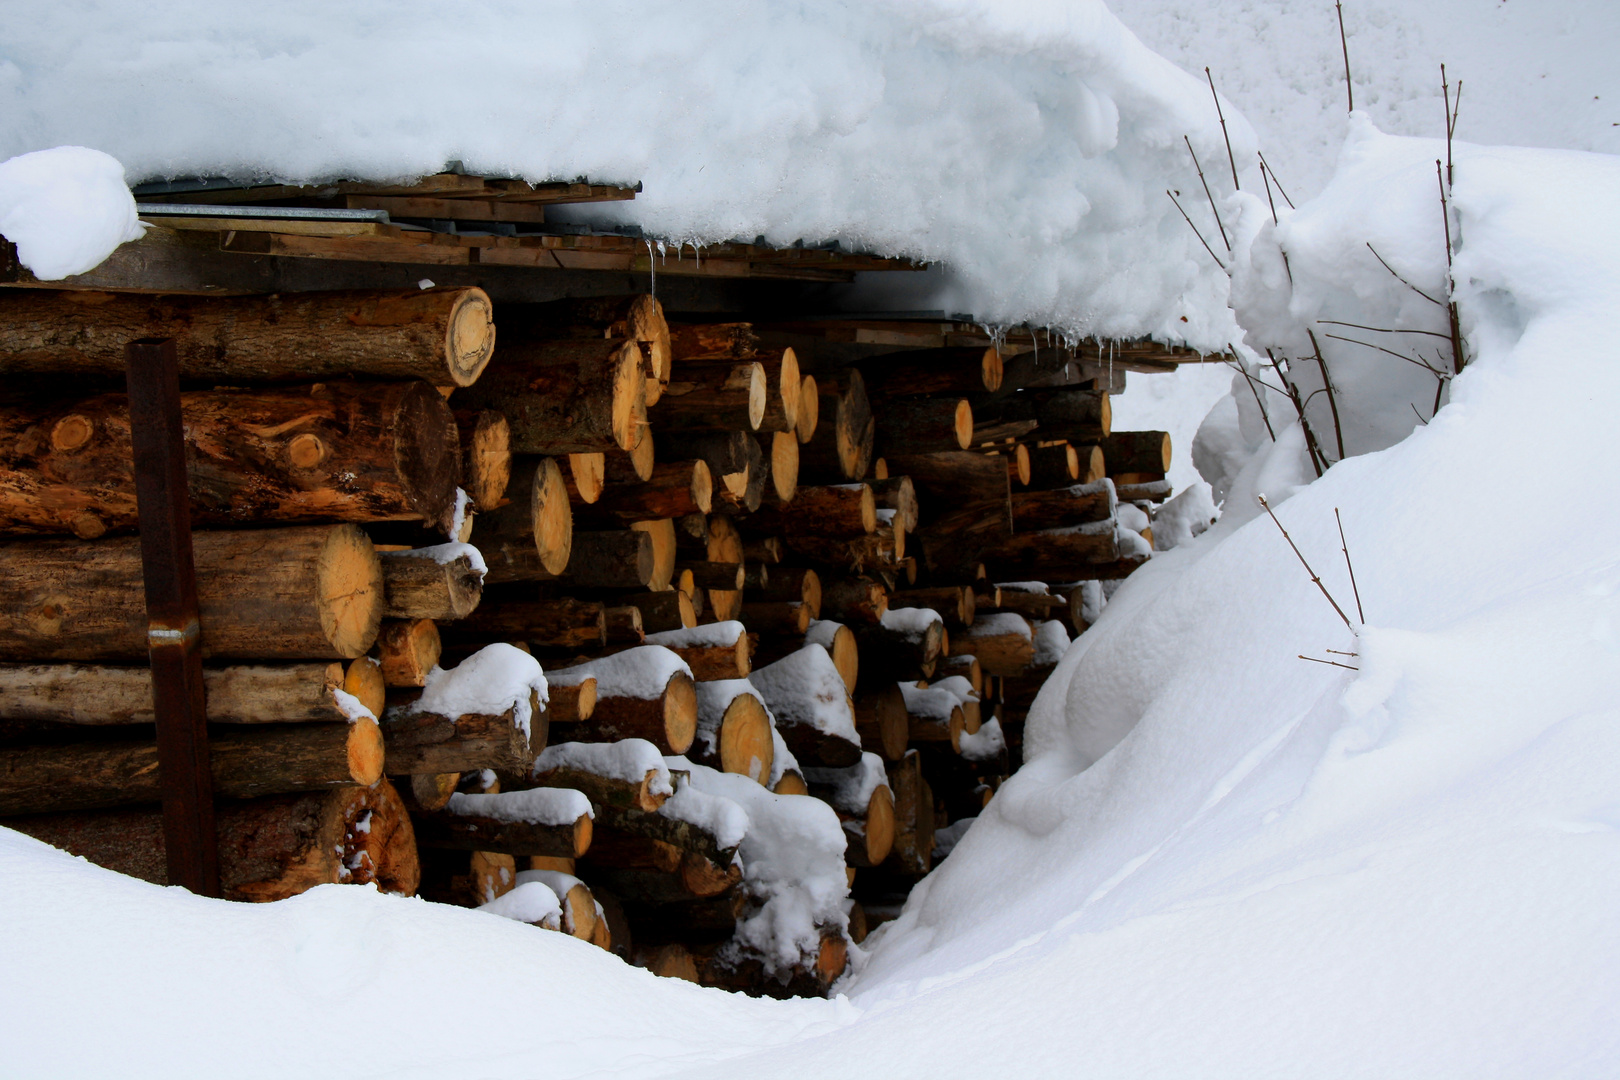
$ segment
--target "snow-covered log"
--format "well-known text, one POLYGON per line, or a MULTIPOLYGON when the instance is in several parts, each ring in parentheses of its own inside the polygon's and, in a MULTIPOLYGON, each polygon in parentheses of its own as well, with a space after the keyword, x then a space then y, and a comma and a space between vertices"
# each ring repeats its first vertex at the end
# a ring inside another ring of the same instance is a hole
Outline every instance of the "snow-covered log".
POLYGON ((749 679, 761 694, 790 750, 801 763, 844 768, 859 761, 861 746, 855 723, 853 705, 841 676, 825 648, 809 644, 791 655, 754 671, 749 679))
POLYGON ((597 680, 597 699, 590 723, 572 735, 577 740, 610 742, 625 739, 645 739, 667 754, 685 753, 692 743, 697 725, 697 702, 691 670, 678 655, 661 646, 649 645, 634 648, 551 673, 549 679, 559 684, 571 684, 591 676, 597 680))
POLYGON ((688 755, 695 762, 725 772, 745 775, 763 784, 769 784, 773 771, 775 730, 772 719, 760 694, 746 678, 734 678, 729 680, 700 682, 697 687, 698 711, 697 734, 688 755))
POLYGON ((591 802, 578 790, 543 787, 525 790, 484 794, 454 793, 443 810, 435 812, 419 812, 413 815, 419 846, 428 847, 491 851, 517 856, 558 856, 578 858, 591 847, 593 828, 591 802))
POLYGON ((385 617, 391 619, 458 620, 473 612, 480 603, 486 567, 480 551, 465 543, 450 543, 432 547, 380 552, 386 603, 385 617))

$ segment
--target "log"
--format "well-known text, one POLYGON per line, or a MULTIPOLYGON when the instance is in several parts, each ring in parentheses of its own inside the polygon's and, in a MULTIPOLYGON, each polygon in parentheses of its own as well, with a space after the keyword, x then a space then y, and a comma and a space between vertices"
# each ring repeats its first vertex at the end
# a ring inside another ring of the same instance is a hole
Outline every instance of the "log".
POLYGON ((695 360, 746 359, 753 356, 758 346, 758 338, 749 322, 699 324, 670 324, 668 328, 672 361, 676 364, 695 360))
POLYGON ((118 374, 124 370, 124 345, 145 336, 175 339, 180 378, 217 383, 282 382, 357 376, 394 379, 422 379, 437 385, 467 387, 478 379, 493 352, 495 337, 491 302, 481 288, 468 287, 424 290, 292 293, 266 296, 212 297, 120 295, 79 291, 36 291, 0 297, 0 372, 10 375, 32 373, 54 376, 95 373, 118 374))
POLYGON ((1068 581, 1085 579, 1089 568, 1113 563, 1120 557, 1112 521, 1102 521, 1067 529, 1022 533, 1004 540, 982 553, 986 566, 997 578, 1027 580, 1049 577, 1053 580, 1068 581))
POLYGON ((802 775, 796 771, 789 769, 784 771, 772 790, 773 794, 805 796, 809 794, 809 789, 802 775))
POLYGON ((678 367, 665 387, 652 421, 664 430, 757 431, 764 416, 768 394, 768 384, 764 368, 756 361, 714 364, 686 363, 678 367))
POLYGON ((932 610, 941 615, 948 626, 963 627, 972 625, 977 610, 976 597, 973 589, 963 586, 951 585, 929 588, 902 590, 890 594, 889 601, 893 608, 920 608, 932 610))
MULTIPOLYGON (((356 525, 349 524, 240 532, 206 532, 193 535, 203 656, 216 659, 291 660, 363 656, 375 640, 385 609, 381 564, 369 540, 356 525)), ((148 627, 139 539, 119 538, 92 542, 45 540, 0 544, 0 660, 146 660, 148 627)))
MULTIPOLYGON (((873 791, 864 813, 859 815, 850 814, 840 810, 839 815, 846 837, 846 863, 853 867, 873 867, 881 865, 892 849, 895 832, 895 813, 893 793, 887 786, 877 786, 873 791)), ((811 784, 810 793, 825 799, 826 795, 811 784)))
POLYGON ((861 374, 853 368, 818 377, 817 393, 820 399, 817 407, 820 419, 807 442, 801 429, 800 477, 815 483, 842 483, 864 479, 870 468, 873 455, 874 421, 861 374))
MULTIPOLYGON (((452 523, 461 475, 459 439, 452 412, 437 392, 424 382, 321 384, 313 390, 212 391, 181 394, 192 522, 199 527, 413 519, 442 530, 452 523)), ((106 394, 85 400, 14 401, 0 408, 0 445, 8 448, 0 462, 0 531, 17 535, 72 534, 84 539, 136 529, 136 486, 127 395, 106 394)))
POLYGON ((1034 660, 1033 634, 1028 622, 1022 616, 1008 614, 981 617, 974 626, 953 636, 952 651, 958 654, 971 654, 977 658, 984 674, 994 676, 1019 676, 1034 660))
POLYGON ((824 930, 819 949, 812 955, 806 956, 788 972, 779 972, 773 977, 766 976, 763 963, 759 958, 743 953, 741 959, 717 950, 708 950, 705 962, 699 964, 699 978, 702 985, 776 998, 825 997, 830 994, 832 986, 845 970, 848 960, 848 943, 842 932, 824 930))
POLYGON ((745 563, 738 562, 677 561, 676 568, 678 572, 691 575, 692 584, 695 588, 733 590, 743 590, 745 578, 745 563))
POLYGON ((503 413, 493 410, 456 410, 456 415, 461 447, 461 485, 468 495, 476 511, 483 513, 495 510, 504 498, 511 474, 510 426, 503 413))
POLYGON ((973 410, 966 398, 904 398, 885 402, 875 413, 875 451, 885 456, 966 450, 972 443, 974 431, 973 410))
POLYGON ((571 556, 565 572, 559 577, 565 588, 646 588, 653 579, 655 571, 654 536, 647 530, 625 529, 605 532, 579 532, 574 534, 571 556))
POLYGON ((926 875, 932 867, 934 823, 933 795, 922 773, 920 755, 912 749, 903 758, 889 767, 890 785, 894 795, 895 823, 894 841, 885 866, 906 878, 915 879, 926 875))
MULTIPOLYGON (((744 561, 743 540, 734 523, 725 515, 712 515, 707 522, 707 540, 705 546, 705 556, 708 562, 728 563, 744 561)), ((743 608, 743 590, 709 589, 707 593, 708 614, 715 622, 736 619, 743 608)))
POLYGON ((847 691, 853 695, 858 680, 859 668, 858 638, 850 627, 831 620, 819 620, 812 623, 805 636, 805 643, 821 645, 831 656, 847 691))
POLYGON ((478 607, 481 600, 484 574, 472 561, 476 553, 445 548, 425 548, 380 553, 385 601, 384 617, 397 620, 454 620, 464 618, 478 607))
POLYGON ((879 623, 888 607, 887 593, 882 584, 865 578, 844 578, 824 585, 822 600, 823 613, 827 618, 841 623, 875 625, 879 623))
POLYGON ((744 623, 765 635, 802 636, 809 628, 811 617, 808 607, 801 602, 773 602, 743 602, 739 616, 744 623))
MULTIPOLYGON (((210 736, 210 764, 215 795, 231 799, 374 783, 383 775, 384 745, 374 721, 362 719, 353 723, 324 723, 239 727, 216 732, 210 736)), ((161 800, 155 740, 137 737, 58 745, 26 745, 0 748, 0 815, 43 813, 154 803, 161 800)))
POLYGON ((386 704, 387 686, 382 674, 379 662, 368 657, 361 657, 351 662, 346 669, 343 690, 352 697, 375 718, 380 717, 386 704))
POLYGON ((968 679, 974 693, 982 695, 984 690, 984 680, 982 668, 977 657, 971 654, 959 653, 955 655, 942 657, 936 666, 935 679, 942 679, 958 675, 968 679))
POLYGON ((632 921, 637 940, 650 944, 682 940, 688 947, 702 948, 703 953, 699 964, 700 982, 708 966, 710 949, 700 943, 716 943, 730 938, 738 921, 746 914, 748 907, 746 895, 740 887, 712 897, 646 907, 627 905, 627 913, 632 921))
POLYGON ((569 822, 557 824, 523 819, 521 807, 496 809, 488 800, 523 799, 524 791, 508 795, 478 796, 451 800, 447 809, 413 814, 418 846, 456 850, 487 851, 514 856, 559 856, 576 858, 585 854, 593 842, 593 821, 586 813, 569 822), (490 809, 488 813, 478 813, 475 807, 490 809))
POLYGON ((698 459, 686 461, 667 461, 656 464, 650 479, 606 484, 595 504, 578 510, 581 520, 625 527, 636 521, 666 518, 679 518, 692 514, 707 514, 712 509, 713 477, 705 460, 698 459))
MULTIPOLYGON (((699 824, 653 812, 598 803, 593 799, 597 814, 596 829, 604 837, 611 832, 665 842, 684 852, 691 852, 718 866, 729 866, 735 854, 735 847, 723 847, 716 836, 699 824)), ((692 929, 700 928, 702 920, 693 920, 692 929)))
POLYGON ((507 505, 479 516, 476 523, 478 546, 487 564, 486 583, 522 580, 548 580, 563 574, 572 556, 573 517, 562 470, 553 458, 514 458, 507 505))
POLYGON ((644 680, 627 666, 643 662, 634 649, 595 663, 613 665, 600 671, 575 667, 549 673, 549 681, 565 684, 590 675, 597 678, 597 697, 589 728, 570 734, 577 741, 611 742, 629 738, 640 738, 652 743, 665 755, 683 755, 691 747, 697 725, 697 699, 692 677, 679 669, 667 675, 654 697, 635 697, 624 687, 629 686, 640 692, 644 680))
POLYGON ((854 708, 842 683, 842 678, 823 649, 809 646, 756 670, 749 679, 775 719, 777 731, 796 760, 802 764, 838 768, 848 767, 860 761, 861 748, 855 726, 854 708))
POLYGON ((602 841, 591 853, 585 868, 591 879, 634 906, 655 906, 717 896, 737 886, 742 878, 741 867, 734 862, 728 865, 715 864, 697 853, 685 851, 667 842, 604 831, 602 841))
POLYGON ((900 761, 905 755, 909 738, 910 722, 903 693, 897 684, 890 683, 874 691, 857 695, 854 700, 857 730, 860 735, 863 751, 881 754, 890 761, 900 761))
POLYGON ((607 642, 609 646, 632 647, 641 645, 645 637, 641 619, 641 611, 631 604, 604 608, 604 618, 607 642))
POLYGON ((877 624, 857 625, 854 630, 859 647, 862 688, 873 688, 900 680, 914 681, 932 677, 944 643, 944 624, 938 619, 926 622, 915 619, 896 619, 891 616, 905 611, 934 613, 927 609, 890 609, 891 617, 877 624))
POLYGON ((1107 520, 1115 515, 1115 493, 1111 482, 1101 481, 1095 484, 1075 485, 1047 490, 1013 492, 1011 497, 1014 530, 1019 533, 1063 528, 1107 520))
POLYGON ((795 436, 790 432, 777 432, 771 434, 768 446, 762 444, 762 453, 766 460, 771 493, 780 504, 793 502, 798 489, 799 455, 799 445, 795 436))
POLYGON ((1028 486, 1039 489, 1047 489, 1071 486, 1079 481, 1080 471, 1080 457, 1079 448, 1067 442, 1059 442, 1027 450, 1030 467, 1028 486))
POLYGON ((691 594, 675 589, 662 592, 633 593, 623 597, 624 602, 640 609, 644 631, 648 633, 659 633, 693 627, 698 624, 691 594))
MULTIPOLYGON (((531 749, 531 735, 518 725, 513 709, 494 715, 478 714, 448 717, 426 712, 411 712, 406 708, 390 708, 381 725, 390 768, 395 774, 471 773, 486 769, 525 772, 545 740, 536 738, 531 749)), ((531 721, 538 719, 539 709, 533 708, 531 721)))
MULTIPOLYGON (((1173 493, 1172 484, 1161 478, 1137 483, 1115 482, 1116 495, 1119 502, 1156 503, 1166 501, 1173 493)), ((1151 475, 1149 474, 1131 474, 1135 476, 1151 475)))
POLYGON ((411 808, 430 811, 442 809, 456 791, 461 778, 459 773, 423 774, 400 778, 407 783, 402 793, 411 808))
POLYGON ((647 534, 651 543, 652 561, 652 571, 645 584, 650 591, 665 591, 671 588, 671 583, 674 577, 678 538, 674 520, 666 518, 634 522, 630 529, 647 534))
POLYGON ((650 643, 666 648, 680 656, 691 668, 694 680, 701 682, 744 679, 751 671, 751 648, 749 638, 741 622, 725 621, 705 625, 701 639, 696 635, 678 631, 673 634, 660 635, 659 639, 650 643), (736 627, 734 640, 726 641, 724 635, 717 635, 711 632, 736 627), (691 644, 681 643, 671 638, 679 638, 696 642, 691 644))
POLYGON ((759 354, 753 358, 763 367, 767 382, 767 397, 765 410, 759 426, 759 431, 781 434, 796 435, 804 378, 799 367, 796 354, 792 348, 786 347, 759 354))
POLYGON ((511 450, 518 453, 547 455, 634 449, 646 422, 646 383, 639 346, 623 339, 568 339, 550 342, 503 344, 501 361, 477 385, 462 392, 458 406, 502 410, 510 423, 511 450))
POLYGON ((777 567, 763 582, 750 587, 750 595, 764 601, 800 602, 808 609, 810 618, 815 619, 820 617, 822 590, 819 576, 815 570, 805 567, 777 567))
POLYGON ((1020 591, 1003 586, 998 591, 997 604, 992 608, 987 610, 986 614, 1013 613, 1032 621, 1042 621, 1057 617, 1057 613, 1067 609, 1068 603, 1061 597, 1040 593, 1020 591))
MULTIPOLYGON (((375 884, 384 891, 409 896, 419 887, 420 871, 412 824, 398 793, 385 779, 372 786, 347 785, 320 792, 272 796, 244 801, 220 801, 215 813, 222 894, 228 900, 265 902, 284 899, 323 883, 375 884)), ((8 818, 5 825, 116 872, 159 884, 168 883, 161 813, 154 809, 120 809, 8 818)))
POLYGON ((671 333, 660 303, 648 294, 631 296, 574 298, 533 305, 502 305, 503 341, 547 341, 559 338, 624 338, 636 343, 641 354, 647 382, 647 404, 656 404, 662 385, 670 380, 672 351, 671 333))
POLYGON ((750 515, 744 522, 749 531, 790 537, 845 538, 874 532, 877 524, 875 501, 871 488, 864 483, 823 486, 800 486, 792 502, 778 505, 750 515))
POLYGON ((803 446, 812 440, 819 426, 819 385, 813 376, 807 374, 802 377, 798 411, 793 430, 798 441, 803 446))
POLYGON ((930 572, 952 581, 972 580, 972 570, 984 548, 1011 534, 1010 487, 1005 463, 999 458, 967 451, 957 453, 897 456, 889 458, 890 469, 911 479, 919 499, 919 523, 914 539, 930 572))
POLYGON ((741 540, 741 550, 748 564, 775 565, 782 561, 784 547, 779 537, 756 537, 741 540))
POLYGON ((1013 444, 994 452, 1005 461, 1010 483, 1023 487, 1029 486, 1032 478, 1028 447, 1023 444, 1013 444))
POLYGON ((1024 390, 998 402, 998 420, 1003 423, 1035 420, 1042 440, 1061 439, 1077 444, 1102 442, 1111 432, 1111 409, 1107 392, 1056 387, 1024 390))
POLYGON ((725 772, 746 776, 762 784, 769 784, 774 760, 773 723, 762 702, 741 678, 700 688, 697 734, 688 756, 692 761, 725 772))
POLYGON ((715 499, 734 506, 740 504, 747 486, 750 465, 759 455, 758 443, 742 431, 722 432, 684 432, 660 433, 662 456, 668 460, 701 460, 707 465, 711 479, 711 506, 715 499))
POLYGON ((597 690, 597 680, 588 677, 567 685, 549 684, 549 697, 546 709, 548 723, 578 723, 590 719, 594 712, 597 690))
MULTIPOLYGON (((555 767, 535 772, 531 779, 536 787, 567 788, 580 791, 588 797, 595 808, 601 811, 630 811, 653 815, 669 796, 665 793, 654 790, 658 773, 649 770, 637 783, 575 767, 555 767)), ((598 833, 607 822, 598 822, 598 833)), ((602 831, 603 840, 607 839, 608 833, 602 831)))
POLYGON ((1171 439, 1169 433, 1161 431, 1114 432, 1101 441, 1100 448, 1107 465, 1108 475, 1139 473, 1163 475, 1169 471, 1172 458, 1171 439))
POLYGON ((606 644, 606 622, 602 603, 557 596, 551 599, 532 601, 505 600, 481 606, 466 618, 446 625, 441 631, 444 640, 459 646, 521 641, 536 647, 571 649, 594 649, 606 644))
POLYGON ((606 482, 606 454, 602 452, 588 453, 572 453, 567 456, 568 467, 564 475, 571 503, 588 505, 596 503, 600 498, 606 482))
POLYGON ((869 395, 875 399, 920 396, 987 394, 1000 390, 1003 379, 1003 362, 995 346, 980 346, 913 350, 873 357, 861 362, 860 369, 867 383, 869 395))
POLYGON ((919 506, 915 488, 909 476, 897 476, 888 478, 871 480, 867 482, 873 492, 875 508, 891 510, 895 513, 894 521, 908 532, 914 532, 918 525, 919 506))
MULTIPOLYGON (((0 720, 85 725, 154 724, 150 668, 27 663, 0 665, 0 720)), ((214 723, 239 724, 334 722, 346 719, 332 693, 346 684, 345 666, 339 662, 280 665, 250 665, 204 669, 207 720, 214 723)))
POLYGON ((948 690, 918 687, 907 683, 899 683, 908 713, 908 741, 914 744, 938 743, 948 744, 953 754, 960 752, 961 738, 965 731, 965 715, 959 698, 948 690))

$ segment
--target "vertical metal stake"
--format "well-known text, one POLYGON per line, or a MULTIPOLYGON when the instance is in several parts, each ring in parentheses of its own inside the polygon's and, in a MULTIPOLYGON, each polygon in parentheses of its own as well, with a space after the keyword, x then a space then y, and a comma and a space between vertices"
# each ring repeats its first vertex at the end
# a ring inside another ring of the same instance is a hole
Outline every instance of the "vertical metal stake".
POLYGON ((153 685, 168 881, 205 896, 220 896, 217 846, 201 660, 197 598, 176 355, 172 339, 142 339, 126 346, 127 379, 148 625, 149 657, 153 685))

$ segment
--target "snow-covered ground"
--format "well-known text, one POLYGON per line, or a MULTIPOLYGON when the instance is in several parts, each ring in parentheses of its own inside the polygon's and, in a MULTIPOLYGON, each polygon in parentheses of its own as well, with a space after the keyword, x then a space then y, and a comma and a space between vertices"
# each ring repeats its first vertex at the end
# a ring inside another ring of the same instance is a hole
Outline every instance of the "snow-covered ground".
MULTIPOLYGON (((1620 452, 1620 373, 1609 338, 1620 319, 1620 160, 1595 153, 1456 147, 1457 291, 1471 358, 1437 415, 1412 410, 1408 365, 1334 352, 1351 456, 1315 480, 1290 405, 1265 391, 1273 438, 1252 396, 1226 398, 1199 438, 1227 500, 1220 524, 1133 575, 1061 663, 1029 720, 1026 767, 1004 787, 898 919, 869 940, 863 966, 834 1001, 758 1002, 652 977, 580 942, 490 916, 336 885, 266 907, 223 904, 121 878, 0 830, 0 963, 27 976, 0 980, 0 1072, 7 1076, 652 1076, 1482 1076, 1613 1076, 1620 1062, 1620 628, 1620 517, 1605 487, 1620 452), (1263 493, 1353 625, 1340 620, 1257 502, 1263 493), (1336 509, 1355 565, 1363 622, 1341 554, 1336 509)), ((1250 348, 1297 348, 1302 329, 1326 318, 1424 331, 1438 315, 1365 253, 1371 240, 1416 288, 1438 296, 1445 274, 1433 164, 1444 143, 1381 134, 1366 117, 1351 125, 1333 181, 1275 225, 1255 200, 1232 199, 1238 310, 1250 348)), ((1580 8, 1581 42, 1526 14, 1479 16, 1528 44, 1521 63, 1465 72, 1480 122, 1509 131, 1538 69, 1574 80, 1610 9, 1580 8)), ((1211 365, 1162 395, 1136 375, 1116 423, 1170 427, 1187 461, 1185 431, 1233 374, 1211 365)), ((1253 64, 1228 92, 1265 121, 1287 118, 1299 89, 1286 66, 1253 64)), ((1350 7, 1353 57, 1396 98, 1409 57, 1357 23, 1383 9, 1350 7)), ((1301 17, 1286 0, 1238 5, 1210 46, 1301 17)), ((1143 2, 1164 26, 1210 24, 1215 6, 1143 2)), ((1603 146, 1575 130, 1576 110, 1558 111, 1535 141, 1603 146)), ((1051 11, 1032 5, 1026 46, 1039 53, 1051 11)), ((1412 36, 1438 25, 1414 14, 1412 36)), ((1223 69, 1254 57, 1233 48, 1223 69)))

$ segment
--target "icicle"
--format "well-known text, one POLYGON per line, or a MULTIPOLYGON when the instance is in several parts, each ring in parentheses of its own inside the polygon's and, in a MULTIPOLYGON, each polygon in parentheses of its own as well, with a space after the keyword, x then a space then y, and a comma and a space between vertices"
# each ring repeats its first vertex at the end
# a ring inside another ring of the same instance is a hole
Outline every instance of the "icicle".
MULTIPOLYGON (((656 259, 654 252, 653 243, 649 240, 643 240, 646 246, 649 254, 650 287, 649 292, 652 298, 656 299, 656 259)), ((662 248, 661 241, 658 248, 662 248)))

